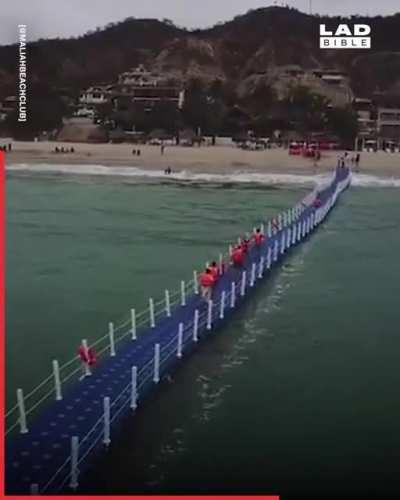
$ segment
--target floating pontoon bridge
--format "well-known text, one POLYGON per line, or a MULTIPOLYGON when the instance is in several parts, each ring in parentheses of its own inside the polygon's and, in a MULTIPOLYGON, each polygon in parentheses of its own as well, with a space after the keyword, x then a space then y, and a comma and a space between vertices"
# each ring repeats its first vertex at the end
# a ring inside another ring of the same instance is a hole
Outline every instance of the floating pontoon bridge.
MULTIPOLYGON (((208 334, 224 324, 241 305, 251 297, 251 293, 261 281, 268 279, 271 269, 278 265, 289 251, 308 237, 326 217, 342 191, 349 185, 351 174, 347 168, 338 168, 327 185, 316 188, 295 207, 279 215, 275 224, 268 222, 261 224, 268 237, 261 248, 251 248, 243 268, 239 269, 227 265, 214 290, 212 300, 207 303, 200 297, 196 271, 190 283, 182 282, 179 290, 173 294, 166 291, 163 299, 156 303, 150 298, 148 309, 139 315, 132 309, 129 320, 117 327, 109 323, 109 333, 90 346, 97 350, 99 361, 93 371, 88 367, 83 375, 79 356, 61 366, 54 359, 51 375, 25 396, 21 388, 17 390, 17 404, 6 413, 6 494, 46 494, 58 492, 72 492, 79 489, 79 479, 96 454, 106 450, 123 419, 133 415, 138 406, 163 378, 174 371, 208 334)), ((228 262, 229 254, 220 256, 220 264, 228 262)))

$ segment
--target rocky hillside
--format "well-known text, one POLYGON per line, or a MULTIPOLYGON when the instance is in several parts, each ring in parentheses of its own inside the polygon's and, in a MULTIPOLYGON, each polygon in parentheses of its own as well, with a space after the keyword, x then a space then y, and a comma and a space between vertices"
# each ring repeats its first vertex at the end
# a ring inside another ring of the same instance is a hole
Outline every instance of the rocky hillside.
MULTIPOLYGON (((320 50, 318 46, 318 27, 320 23, 335 25, 346 19, 310 16, 293 9, 278 7, 269 7, 251 11, 228 22, 217 25, 210 29, 189 31, 175 26, 170 21, 131 18, 77 38, 64 40, 41 40, 30 45, 29 54, 30 79, 43 80, 56 87, 68 87, 76 90, 92 84, 114 80, 118 74, 139 63, 144 63, 168 74, 174 78, 199 78, 208 81, 219 79, 231 81, 234 86, 246 93, 246 80, 251 93, 257 75, 263 75, 268 81, 275 76, 281 67, 294 64, 306 68, 333 68, 345 70, 350 76, 350 86, 357 95, 367 96, 376 91, 400 93, 400 14, 373 18, 353 17, 350 22, 366 22, 372 26, 372 51, 320 50)), ((17 46, 0 46, 0 97, 14 93, 17 46)))

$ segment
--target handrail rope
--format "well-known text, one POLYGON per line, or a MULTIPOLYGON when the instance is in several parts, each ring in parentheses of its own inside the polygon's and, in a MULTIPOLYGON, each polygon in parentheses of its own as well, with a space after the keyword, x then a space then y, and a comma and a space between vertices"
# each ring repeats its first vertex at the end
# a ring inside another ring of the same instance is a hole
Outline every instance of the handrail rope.
MULTIPOLYGON (((78 465, 84 460, 95 446, 101 437, 102 433, 101 431, 90 447, 79 460, 78 465)), ((129 397, 127 399, 112 417, 110 422, 111 424, 129 402, 129 397)), ((112 408, 126 392, 131 386, 130 382, 120 393, 118 397, 113 402, 111 405, 112 408)), ((91 429, 85 436, 81 442, 81 444, 86 441, 88 437, 103 418, 103 416, 101 416, 91 429)), ((199 317, 199 328, 203 327, 206 323, 206 321, 200 321, 200 316, 202 319, 208 316, 207 311, 204 311, 199 317)), ((165 363, 174 353, 176 351, 172 350, 167 355, 160 360, 160 365, 165 363)), ((169 342, 161 347, 164 352, 176 339, 178 335, 175 335, 169 342)), ((184 325, 184 333, 189 331, 193 326, 194 322, 192 321, 184 325)), ((148 380, 151 374, 148 374, 141 382, 138 387, 139 390, 148 380)), ((153 358, 151 358, 141 369, 139 373, 143 373, 149 364, 153 362, 153 358)), ((69 457, 58 470, 56 474, 70 461, 70 457, 69 457)), ((188 341, 193 338, 189 335, 183 338, 183 343, 188 341)), ((48 485, 52 482, 55 476, 54 475, 46 485, 43 491, 47 489, 48 485)), ((225 297, 228 301, 232 292, 228 292, 225 297)), ((212 303, 216 306, 220 305, 220 300, 212 303)), ((234 282, 237 284, 241 282, 240 277, 234 282)), ((68 479, 69 475, 64 480, 61 486, 64 486, 66 480, 68 479)), ((215 308, 214 310, 216 316, 218 313, 215 308)))
MULTIPOLYGON (((45 379, 28 394, 24 398, 25 401, 34 395, 42 387, 52 379, 53 374, 51 374, 45 379)), ((75 362, 79 361, 79 357, 76 356, 59 367, 60 372, 68 367, 75 362)), ((170 292, 170 297, 177 297, 177 300, 170 303, 170 307, 178 303, 181 290, 178 290, 170 292)), ((103 341, 108 339, 108 333, 90 345, 90 347, 94 347, 98 345, 103 341)), ((53 392, 53 390, 47 394, 47 396, 40 399, 27 413, 28 414, 32 411, 53 392)), ((115 328, 114 333, 120 330, 129 324, 130 320, 129 319, 115 328)), ((17 404, 5 413, 7 418, 19 408, 17 404)), ((185 283, 185 289, 194 288, 194 279, 191 280, 185 283)), ((136 318, 140 318, 149 311, 149 307, 136 315, 136 318)), ((80 366, 66 378, 61 380, 64 382, 70 379, 80 368, 80 366)), ((116 339, 117 343, 124 338, 131 332, 128 331, 116 339)), ((313 192, 306 196, 302 201, 308 199, 316 190, 318 193, 318 189, 316 185, 313 192)), ((97 354, 100 355, 106 351, 110 347, 107 345, 97 354)), ((279 215, 265 221, 268 223, 279 218, 280 214, 279 215)), ((222 254, 223 258, 226 258, 230 260, 229 252, 227 252, 222 254)), ((165 303, 165 299, 162 299, 154 304, 156 305, 160 305, 165 303)), ((275 236, 283 230, 285 226, 282 224, 283 227, 276 231, 275 236)), ((161 309, 154 314, 158 316, 165 310, 161 309)), ((147 319, 135 326, 139 327, 146 323, 147 319)), ((302 212, 306 209, 301 206, 302 212)), ((240 280, 236 280, 236 284, 240 282, 240 280)), ((338 190, 336 185, 336 187, 336 193, 338 190)), ((297 204, 296 207, 302 204, 297 204)))

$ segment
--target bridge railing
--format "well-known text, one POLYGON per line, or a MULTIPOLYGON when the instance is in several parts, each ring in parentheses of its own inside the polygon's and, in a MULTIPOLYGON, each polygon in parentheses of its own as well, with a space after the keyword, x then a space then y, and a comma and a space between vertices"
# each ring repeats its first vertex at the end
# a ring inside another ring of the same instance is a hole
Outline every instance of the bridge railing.
MULTIPOLYGON (((191 320, 180 324, 172 338, 167 341, 160 340, 154 344, 154 352, 148 352, 148 358, 141 367, 132 366, 132 379, 115 398, 105 397, 103 401, 103 412, 89 431, 83 436, 71 436, 71 453, 67 454, 64 462, 45 485, 40 485, 40 492, 57 491, 68 486, 74 490, 79 486, 79 467, 96 447, 109 445, 111 438, 111 425, 129 405, 133 412, 151 386, 158 383, 169 371, 173 364, 179 361, 197 342, 214 328, 245 296, 248 290, 254 287, 256 280, 262 278, 265 270, 271 268, 274 262, 280 259, 280 255, 304 238, 326 215, 336 199, 338 192, 338 187, 331 195, 323 206, 318 209, 310 211, 299 221, 298 217, 306 209, 299 207, 298 213, 288 212, 278 217, 281 235, 264 246, 262 251, 255 259, 253 254, 251 268, 238 273, 233 281, 230 290, 215 291, 213 301, 208 303, 208 307, 195 310, 191 320)), ((194 278, 192 284, 183 284, 178 292, 174 292, 171 304, 182 304, 183 296, 193 288, 192 292, 198 291, 197 282, 194 278)), ((119 326, 120 334, 116 337, 119 343, 129 334, 133 341, 132 328, 128 329, 129 319, 119 326)), ((167 314, 166 301, 162 300, 148 308, 155 314, 155 307, 167 314)), ((151 324, 152 319, 149 313, 150 319, 138 315, 139 319, 135 325, 135 330, 142 321, 144 326, 151 324)), ((107 339, 107 334, 92 345, 100 346, 103 341, 107 339)), ((39 492, 39 485, 32 483, 31 492, 39 492)), ((104 352, 112 352, 111 346, 106 343, 104 352)), ((51 375, 40 384, 45 387, 51 377, 51 375)), ((72 360, 66 364, 73 366, 72 360)), ((39 389, 35 388, 34 392, 38 393, 39 389)), ((276 235, 279 230, 274 230, 276 235)))
MULTIPOLYGON (((164 297, 156 302, 150 298, 148 307, 138 313, 132 308, 130 316, 116 326, 110 322, 108 332, 90 344, 86 339, 82 339, 82 345, 96 350, 96 359, 103 359, 108 356, 115 356, 118 345, 130 337, 134 339, 144 331, 147 327, 151 327, 158 318, 165 315, 169 316, 174 308, 185 303, 194 294, 199 293, 199 287, 195 270, 192 279, 188 281, 183 281, 178 289, 171 291, 166 290, 164 297)), ((21 433, 27 432, 27 417, 32 416, 52 399, 62 399, 62 393, 69 384, 90 375, 90 367, 82 362, 80 357, 78 354, 60 366, 56 359, 52 361, 52 370, 50 374, 28 393, 24 394, 21 388, 17 389, 17 403, 6 412, 5 417, 6 436, 19 427, 21 433)), ((277 233, 300 217, 305 208, 314 199, 307 195, 302 201, 289 210, 283 212, 261 225, 262 230, 270 237, 277 233)), ((219 255, 218 263, 222 265, 230 262, 230 249, 219 255)))
MULTIPOLYGON (((138 370, 134 366, 135 376, 113 400, 109 402, 109 411, 103 413, 92 427, 78 442, 78 449, 72 445, 72 437, 71 442, 71 452, 56 472, 40 490, 40 494, 50 491, 55 487, 63 492, 67 486, 75 490, 78 485, 79 467, 82 466, 89 454, 97 447, 102 446, 107 447, 111 441, 110 432, 111 426, 129 406, 134 413, 140 401, 141 392, 148 386, 158 384, 167 373, 172 364, 177 362, 181 358, 203 337, 212 330, 214 324, 221 319, 222 294, 218 300, 214 300, 211 315, 211 321, 207 310, 183 325, 167 343, 160 345, 158 363, 155 354, 138 370)), ((223 301, 227 311, 234 308, 230 306, 232 292, 224 294, 223 301)), ((241 276, 234 282, 238 290, 241 282, 241 276)), ((251 277, 245 281, 248 288, 251 284, 251 277)))

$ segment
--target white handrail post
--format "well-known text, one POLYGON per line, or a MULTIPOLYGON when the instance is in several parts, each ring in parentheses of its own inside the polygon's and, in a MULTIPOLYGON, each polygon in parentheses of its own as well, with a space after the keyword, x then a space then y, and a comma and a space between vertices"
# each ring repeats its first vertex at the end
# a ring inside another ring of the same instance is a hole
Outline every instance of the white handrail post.
POLYGON ((263 223, 261 223, 260 228, 261 234, 265 235, 263 234, 265 234, 265 224, 263 223))
POLYGON ((231 292, 230 307, 233 308, 235 307, 236 297, 236 286, 235 282, 232 282, 231 285, 231 292))
POLYGON ((26 416, 24 400, 23 391, 20 387, 18 390, 17 388, 17 401, 19 410, 19 414, 20 434, 24 434, 28 433, 28 430, 26 420, 26 416))
POLYGON ((110 349, 110 356, 113 357, 116 355, 115 349, 114 330, 114 326, 112 322, 110 322, 109 325, 109 331, 110 349))
POLYGON ((233 246, 230 244, 228 249, 229 255, 230 257, 232 254, 233 250, 233 246))
POLYGON ((291 245, 291 227, 288 227, 287 232, 286 244, 286 248, 289 249, 291 245))
POLYGON ((223 271, 223 255, 221 252, 219 255, 219 264, 218 268, 219 270, 219 274, 222 275, 223 271))
POLYGON ((199 290, 198 275, 196 270, 194 270, 193 273, 194 288, 194 292, 197 296, 199 294, 199 290))
POLYGON ((259 264, 258 275, 258 277, 260 280, 263 276, 264 267, 265 263, 265 259, 264 256, 261 256, 259 264))
POLYGON ((153 298, 150 298, 149 301, 149 306, 150 322, 150 326, 151 328, 155 328, 155 321, 154 306, 154 302, 153 298))
POLYGON ((184 326, 182 322, 179 323, 178 332, 177 353, 177 357, 180 358, 182 357, 183 337, 183 328, 184 326))
POLYGON ((226 292, 224 289, 221 294, 220 311, 220 316, 219 314, 220 319, 224 319, 225 305, 226 296, 226 292))
POLYGON ((272 232, 272 230, 271 221, 268 222, 267 230, 267 234, 268 238, 271 238, 272 232))
POLYGON ((274 247, 274 251, 273 260, 275 263, 278 259, 278 253, 279 249, 278 248, 279 244, 277 239, 275 239, 274 247))
POLYGON ((193 341, 197 343, 198 341, 198 333, 199 315, 199 311, 197 308, 194 312, 194 316, 193 331, 193 341))
POLYGON ((132 309, 131 310, 131 332, 132 336, 131 338, 132 340, 136 340, 137 336, 136 325, 136 312, 134 308, 132 309))
POLYGON ((131 371, 131 401, 130 408, 134 411, 137 407, 137 368, 136 366, 132 366, 131 371))
POLYGON ((206 325, 207 330, 211 330, 212 326, 212 316, 213 302, 214 301, 210 300, 208 302, 207 320, 207 327, 206 325))
POLYGON ((183 279, 181 282, 181 306, 185 306, 186 304, 185 284, 185 282, 183 279))
POLYGON ((107 446, 111 443, 110 434, 110 397, 106 396, 108 397, 104 397, 103 401, 104 419, 104 427, 103 444, 107 446))
POLYGON ((250 287, 254 287, 255 282, 256 268, 256 264, 254 263, 252 263, 251 271, 250 282, 250 287))
POLYGON ((154 374, 153 379, 154 383, 159 383, 160 379, 160 373, 159 375, 160 369, 160 344, 156 343, 154 347, 154 374))
MULTIPOLYGON (((84 377, 91 376, 91 372, 89 364, 86 361, 83 366, 84 366, 84 377)), ((87 339, 83 339, 82 341, 82 345, 86 353, 88 353, 88 346, 87 339)))
POLYGON ((246 271, 244 271, 242 272, 241 289, 241 296, 243 297, 245 295, 246 281, 246 271))
POLYGON ((56 399, 57 401, 62 400, 61 384, 60 379, 60 375, 59 364, 57 360, 53 360, 52 364, 53 366, 53 373, 55 385, 55 389, 56 399))
POLYGON ((267 258, 267 269, 270 269, 271 267, 271 257, 272 251, 271 247, 268 247, 267 258))
POLYGON ((296 242, 296 225, 294 224, 292 228, 292 239, 291 243, 293 246, 296 242))
POLYGON ((283 229, 281 239, 281 244, 280 253, 283 254, 284 254, 286 249, 285 238, 285 232, 283 229))
POLYGON ((79 485, 78 478, 79 472, 78 467, 79 445, 79 436, 71 436, 71 458, 70 481, 69 485, 71 489, 76 490, 79 485))
POLYGON ((30 486, 30 494, 33 495, 39 495, 39 485, 36 483, 32 483, 30 486))
POLYGON ((165 309, 167 317, 169 317, 171 316, 170 299, 170 295, 169 290, 165 290, 165 309))

